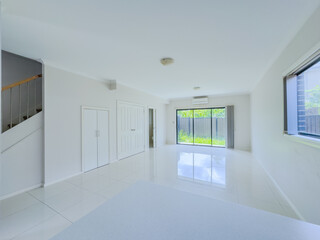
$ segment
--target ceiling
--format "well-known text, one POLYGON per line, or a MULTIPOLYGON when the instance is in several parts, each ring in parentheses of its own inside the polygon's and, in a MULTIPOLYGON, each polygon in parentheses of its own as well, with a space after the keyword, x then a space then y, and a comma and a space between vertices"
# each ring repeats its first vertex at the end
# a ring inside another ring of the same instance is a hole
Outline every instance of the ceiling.
POLYGON ((248 93, 305 22, 320 4, 320 0, 228 0, 224 1, 218 0, 141 0, 137 1, 127 0, 57 0, 53 1, 33 0, 2 0, 2 46, 5 50, 31 58, 40 59, 49 64, 100 80, 115 79, 119 83, 168 99, 204 95, 212 95, 248 93), (173 57, 176 63, 168 66, 161 66, 160 59, 164 57, 173 57), (199 86, 201 90, 193 90, 194 86, 199 86))

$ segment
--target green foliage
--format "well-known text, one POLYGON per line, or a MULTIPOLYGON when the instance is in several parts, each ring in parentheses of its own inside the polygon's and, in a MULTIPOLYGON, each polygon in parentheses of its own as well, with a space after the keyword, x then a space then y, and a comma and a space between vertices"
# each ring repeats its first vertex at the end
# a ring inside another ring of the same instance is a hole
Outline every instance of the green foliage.
POLYGON ((212 117, 219 118, 224 118, 225 116, 225 110, 224 108, 222 109, 212 109, 212 117))
POLYGON ((212 145, 221 146, 225 146, 225 139, 212 139, 212 145))
MULTIPOLYGON (((178 139, 180 143, 187 143, 192 144, 193 142, 193 137, 184 132, 180 130, 179 132, 178 139)), ((210 138, 206 138, 196 137, 194 139, 194 143, 196 144, 200 144, 211 145, 211 140, 210 138)), ((225 146, 225 139, 212 139, 212 144, 212 145, 221 146, 225 146)))
POLYGON ((178 138, 179 142, 184 143, 193 143, 193 139, 192 136, 187 135, 187 133, 184 133, 181 129, 179 132, 178 138))
POLYGON ((194 118, 211 118, 211 114, 213 118, 224 118, 225 116, 225 109, 223 108, 221 109, 205 109, 187 110, 178 110, 177 115, 181 117, 182 118, 193 118, 194 115, 194 118))
POLYGON ((211 118, 211 109, 197 109, 199 110, 194 110, 194 117, 197 118, 211 118))
POLYGON ((177 112, 178 116, 179 116, 183 118, 193 118, 193 110, 180 110, 177 112))
MULTIPOLYGON (((314 88, 306 91, 307 95, 305 105, 307 109, 314 108, 320 108, 320 86, 318 85, 314 88)), ((319 110, 320 112, 320 109, 319 110)))

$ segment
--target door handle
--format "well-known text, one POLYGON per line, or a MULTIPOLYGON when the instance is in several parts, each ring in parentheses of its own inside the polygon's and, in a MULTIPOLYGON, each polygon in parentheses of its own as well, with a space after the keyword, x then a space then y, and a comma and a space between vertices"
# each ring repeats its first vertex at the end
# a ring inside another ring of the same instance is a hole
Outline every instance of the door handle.
POLYGON ((100 137, 100 131, 98 130, 96 130, 96 137, 100 137))

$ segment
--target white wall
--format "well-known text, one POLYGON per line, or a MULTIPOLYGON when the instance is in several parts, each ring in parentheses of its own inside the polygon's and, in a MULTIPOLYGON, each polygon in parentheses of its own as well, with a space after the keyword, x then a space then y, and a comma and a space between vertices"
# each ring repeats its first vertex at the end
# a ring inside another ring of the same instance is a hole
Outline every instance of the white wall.
POLYGON ((283 82, 282 78, 301 57, 302 57, 318 44, 318 49, 320 46, 320 32, 319 28, 320 18, 320 8, 318 8, 311 18, 307 21, 305 25, 262 78, 254 90, 251 95, 252 125, 252 144, 254 156, 260 161, 266 170, 296 209, 300 215, 308 221, 315 223, 320 224, 320 149, 312 147, 292 141, 292 137, 284 136, 283 131, 284 112, 283 111, 283 82))
POLYGON ((229 105, 235 105, 234 109, 235 113, 234 115, 235 121, 235 149, 246 150, 251 150, 251 136, 250 119, 251 121, 250 112, 250 95, 231 95, 229 96, 223 96, 209 97, 209 103, 205 105, 192 105, 192 98, 183 99, 175 100, 171 100, 169 105, 167 105, 167 120, 166 124, 167 128, 167 144, 176 144, 176 109, 192 108, 217 107, 223 107, 229 105))
MULTIPOLYGON (((164 100, 118 84, 117 90, 113 91, 108 90, 106 83, 101 82, 82 76, 49 66, 45 64, 44 77, 44 89, 45 129, 45 184, 49 184, 71 176, 81 172, 81 106, 102 107, 110 109, 110 161, 117 161, 116 142, 116 104, 117 100, 132 102, 146 106, 154 106, 157 110, 157 146, 162 146, 165 142, 165 102, 164 100)), ((148 111, 146 111, 145 120, 145 134, 146 148, 148 145, 148 111)))
POLYGON ((2 182, 0 182, 0 199, 28 190, 41 185, 43 178, 43 114, 40 113, 21 123, 17 126, 1 134, 2 141, 1 152, 1 163, 0 165, 2 182))

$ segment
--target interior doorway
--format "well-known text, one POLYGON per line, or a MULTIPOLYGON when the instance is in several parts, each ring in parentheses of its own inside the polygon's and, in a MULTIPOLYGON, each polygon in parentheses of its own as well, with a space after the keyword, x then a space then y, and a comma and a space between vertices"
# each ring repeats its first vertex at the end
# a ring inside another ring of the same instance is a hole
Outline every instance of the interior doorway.
POLYGON ((149 140, 149 148, 155 148, 156 146, 156 109, 152 108, 149 108, 149 140))

